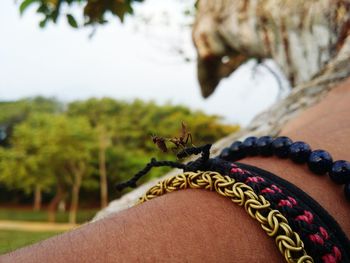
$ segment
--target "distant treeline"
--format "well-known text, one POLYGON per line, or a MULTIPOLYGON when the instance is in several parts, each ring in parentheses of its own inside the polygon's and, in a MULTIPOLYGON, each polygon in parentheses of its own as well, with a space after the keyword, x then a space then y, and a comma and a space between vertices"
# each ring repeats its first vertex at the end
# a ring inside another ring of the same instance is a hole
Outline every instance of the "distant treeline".
MULTIPOLYGON (((89 203, 93 197, 102 207, 106 206, 108 199, 118 197, 113 187, 116 183, 129 178, 146 164, 152 158, 176 160, 175 154, 171 150, 164 154, 158 149, 151 139, 151 135, 156 135, 164 137, 180 136, 182 122, 186 123, 193 138, 193 144, 198 145, 206 143, 211 143, 222 137, 239 129, 238 125, 225 125, 220 122, 221 117, 212 115, 207 115, 200 111, 194 111, 184 106, 170 105, 158 105, 153 102, 145 102, 138 100, 131 102, 122 101, 109 98, 91 99, 65 104, 55 99, 38 97, 9 102, 0 102, 0 202, 4 204, 20 203, 26 200, 32 200, 35 209, 40 209, 42 203, 48 206, 49 218, 53 221, 59 203, 63 201, 68 203, 70 208, 70 222, 75 222, 80 193, 89 203)), ((167 170, 165 168, 154 169, 146 179, 159 176, 167 170)))

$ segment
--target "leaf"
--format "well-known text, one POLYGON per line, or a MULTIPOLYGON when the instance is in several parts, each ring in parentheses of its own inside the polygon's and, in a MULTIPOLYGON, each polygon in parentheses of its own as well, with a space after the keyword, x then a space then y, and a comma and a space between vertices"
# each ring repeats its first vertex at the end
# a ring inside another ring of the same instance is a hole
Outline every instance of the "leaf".
POLYGON ((39 13, 41 13, 46 14, 48 11, 48 7, 46 5, 42 4, 38 7, 38 8, 36 12, 39 13))
POLYGON ((74 28, 78 28, 78 24, 74 17, 70 14, 67 14, 67 20, 70 26, 74 28))
POLYGON ((47 19, 43 19, 45 20, 40 21, 39 26, 40 28, 44 28, 46 25, 47 19))
POLYGON ((132 14, 133 12, 133 10, 130 4, 131 3, 125 3, 115 2, 111 10, 113 14, 114 14, 119 17, 119 18, 121 22, 124 22, 124 18, 126 14, 132 14))
POLYGON ((36 0, 24 0, 21 4, 19 8, 21 16, 23 13, 32 3, 37 2, 37 0, 36 0))

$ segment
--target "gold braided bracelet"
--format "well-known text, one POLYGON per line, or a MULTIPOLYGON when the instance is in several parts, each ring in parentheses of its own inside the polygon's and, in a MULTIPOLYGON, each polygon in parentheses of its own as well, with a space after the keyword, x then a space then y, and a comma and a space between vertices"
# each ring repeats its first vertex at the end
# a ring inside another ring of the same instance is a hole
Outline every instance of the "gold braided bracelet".
POLYGON ((284 256, 288 263, 310 263, 314 260, 306 253, 303 243, 298 234, 291 229, 286 218, 277 210, 272 209, 269 202, 263 196, 255 194, 251 187, 241 182, 237 182, 232 178, 228 176, 223 176, 216 172, 212 172, 208 171, 204 172, 188 172, 172 177, 160 182, 148 190, 139 200, 138 204, 147 201, 164 194, 178 190, 190 188, 199 189, 204 189, 216 192, 223 196, 230 198, 232 202, 244 207, 250 216, 258 221, 263 229, 269 237, 274 237, 277 246, 279 250, 284 256), (262 211, 268 212, 267 216, 262 215, 262 211))

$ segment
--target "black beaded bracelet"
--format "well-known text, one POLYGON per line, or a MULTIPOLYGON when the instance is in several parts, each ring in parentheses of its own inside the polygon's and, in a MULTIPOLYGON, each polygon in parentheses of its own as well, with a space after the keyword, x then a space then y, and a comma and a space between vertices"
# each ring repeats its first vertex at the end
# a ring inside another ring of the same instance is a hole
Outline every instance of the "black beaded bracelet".
POLYGON ((243 142, 239 141, 232 142, 231 146, 223 149, 219 156, 221 159, 234 162, 242 159, 247 156, 254 156, 258 155, 265 156, 270 156, 275 155, 280 158, 290 158, 294 163, 301 164, 307 163, 307 165, 312 172, 318 175, 322 175, 328 173, 332 181, 338 184, 344 184, 344 193, 347 200, 350 201, 350 162, 343 160, 338 160, 333 162, 332 156, 326 150, 316 150, 312 151, 310 145, 301 141, 294 142, 289 138, 284 136, 273 138, 270 136, 263 136, 259 138, 253 136, 246 138, 243 142))

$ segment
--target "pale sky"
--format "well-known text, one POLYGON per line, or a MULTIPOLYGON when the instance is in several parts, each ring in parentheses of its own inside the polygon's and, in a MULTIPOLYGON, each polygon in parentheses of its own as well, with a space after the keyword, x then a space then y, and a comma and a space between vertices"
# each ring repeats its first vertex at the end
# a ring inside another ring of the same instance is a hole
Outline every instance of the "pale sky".
POLYGON ((0 2, 0 100, 12 100, 34 95, 53 96, 65 101, 107 96, 119 99, 129 99, 139 98, 163 103, 168 102, 184 104, 194 109, 200 109, 208 113, 223 115, 228 122, 245 125, 253 118, 255 114, 266 108, 274 102, 278 93, 277 81, 263 68, 259 68, 254 76, 252 69, 255 63, 248 63, 222 82, 214 94, 206 100, 201 97, 196 75, 195 50, 192 44, 190 28, 178 25, 186 22, 181 14, 188 2, 176 0, 147 0, 136 9, 136 17, 130 17, 123 25, 115 18, 107 25, 98 27, 97 31, 93 38, 89 39, 90 29, 71 29, 63 19, 56 25, 50 24, 46 29, 40 29, 38 23, 40 16, 35 13, 35 8, 28 9, 22 17, 20 17, 17 4, 10 0, 0 2), (180 47, 185 50, 185 55, 191 58, 191 62, 185 62, 174 50, 180 47), (141 17, 154 17, 150 25, 145 25, 141 17))

